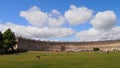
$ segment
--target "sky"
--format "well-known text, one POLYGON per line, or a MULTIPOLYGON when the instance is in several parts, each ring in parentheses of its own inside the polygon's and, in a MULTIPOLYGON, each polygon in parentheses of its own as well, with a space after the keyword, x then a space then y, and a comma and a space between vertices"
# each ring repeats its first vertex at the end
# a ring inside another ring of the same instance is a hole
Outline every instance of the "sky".
POLYGON ((4 0, 0 2, 0 31, 4 32, 5 30, 9 28, 14 32, 16 36, 20 37, 20 36, 25 38, 41 40, 45 40, 64 41, 96 41, 111 40, 120 39, 120 4, 120 0, 4 0))

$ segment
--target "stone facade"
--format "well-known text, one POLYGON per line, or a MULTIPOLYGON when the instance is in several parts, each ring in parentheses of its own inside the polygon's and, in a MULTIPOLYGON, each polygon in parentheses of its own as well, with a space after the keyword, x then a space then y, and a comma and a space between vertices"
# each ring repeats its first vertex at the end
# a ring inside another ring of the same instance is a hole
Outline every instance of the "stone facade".
POLYGON ((109 51, 116 50, 120 50, 120 40, 114 40, 104 41, 100 41, 86 42, 60 42, 46 41, 39 41, 27 39, 22 38, 18 38, 17 41, 18 42, 17 47, 18 49, 27 50, 32 50, 47 51, 92 51, 94 47, 95 48, 99 48, 100 50, 104 50, 105 52, 105 50, 109 51))

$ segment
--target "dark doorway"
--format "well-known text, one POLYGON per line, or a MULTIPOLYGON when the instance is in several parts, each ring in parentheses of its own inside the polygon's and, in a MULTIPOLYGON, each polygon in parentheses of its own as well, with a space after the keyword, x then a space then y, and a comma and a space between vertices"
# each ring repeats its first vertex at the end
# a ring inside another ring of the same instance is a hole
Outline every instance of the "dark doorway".
POLYGON ((65 46, 60 46, 60 51, 63 52, 65 51, 65 46))

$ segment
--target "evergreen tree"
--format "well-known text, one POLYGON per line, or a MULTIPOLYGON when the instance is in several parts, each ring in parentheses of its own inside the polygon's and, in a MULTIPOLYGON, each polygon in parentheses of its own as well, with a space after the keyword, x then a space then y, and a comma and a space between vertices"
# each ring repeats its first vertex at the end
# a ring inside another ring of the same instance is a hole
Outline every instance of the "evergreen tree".
POLYGON ((0 52, 1 52, 3 45, 2 44, 3 40, 2 36, 2 32, 0 30, 0 52))
POLYGON ((7 53, 11 50, 12 51, 14 51, 14 48, 12 47, 14 47, 16 43, 16 39, 14 33, 10 30, 12 29, 7 29, 3 34, 2 38, 3 36, 3 49, 5 53, 7 53))

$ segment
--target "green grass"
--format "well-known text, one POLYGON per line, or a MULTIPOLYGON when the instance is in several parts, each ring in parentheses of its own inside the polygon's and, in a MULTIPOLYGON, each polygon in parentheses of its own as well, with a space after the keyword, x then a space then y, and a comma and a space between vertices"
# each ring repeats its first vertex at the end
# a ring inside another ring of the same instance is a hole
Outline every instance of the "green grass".
POLYGON ((108 53, 92 52, 72 52, 69 54, 68 54, 64 52, 41 52, 35 51, 32 51, 28 52, 22 53, 18 55, 0 55, 0 68, 120 68, 120 52, 112 52, 108 53), (36 55, 40 55, 41 57, 39 60, 38 58, 37 60, 36 55), (44 56, 45 55, 47 56, 44 56))

